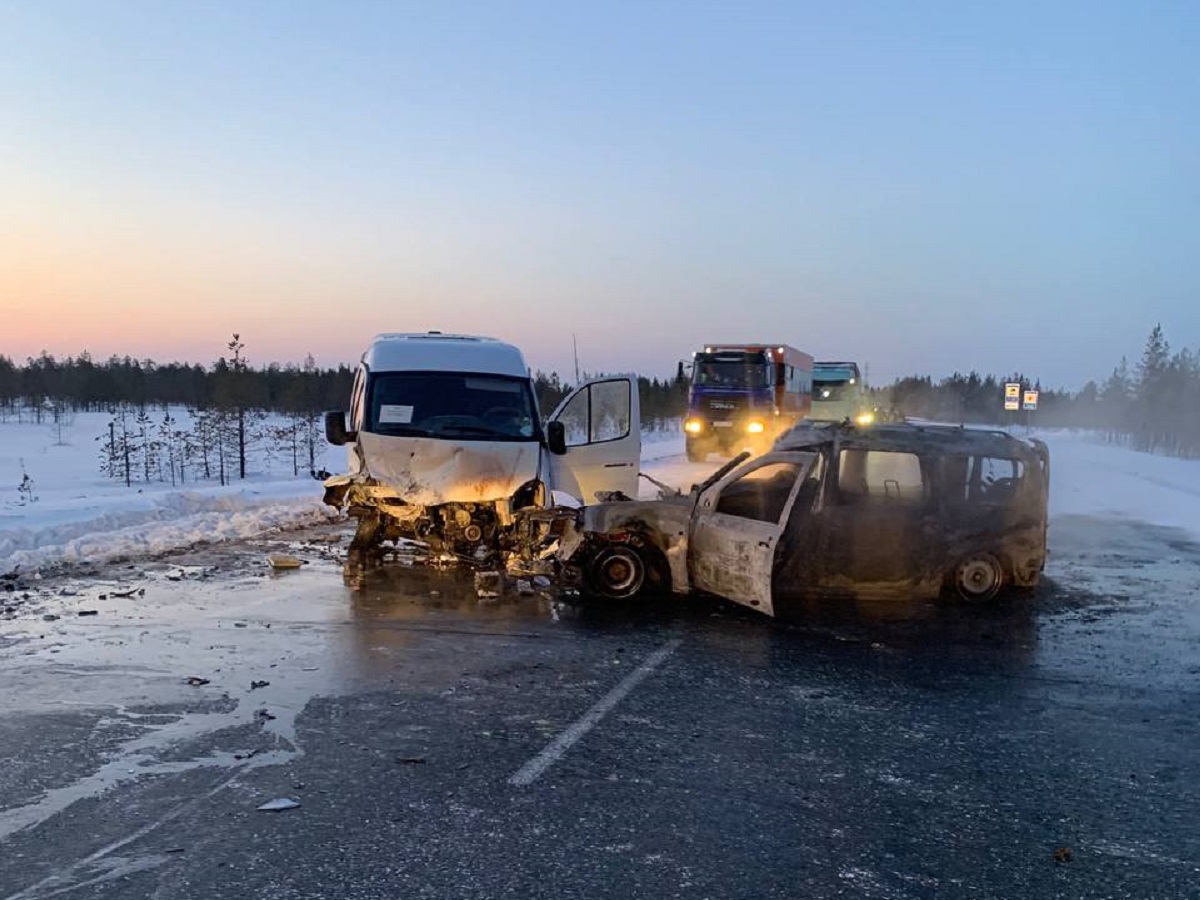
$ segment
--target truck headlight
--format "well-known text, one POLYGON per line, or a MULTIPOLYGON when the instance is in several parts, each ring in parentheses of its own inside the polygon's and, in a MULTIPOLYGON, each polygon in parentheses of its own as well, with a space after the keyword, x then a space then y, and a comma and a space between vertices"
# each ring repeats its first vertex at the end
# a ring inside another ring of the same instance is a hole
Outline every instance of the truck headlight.
POLYGON ((875 417, 874 413, 870 411, 865 411, 856 416, 855 421, 858 426, 867 426, 873 424, 875 417))
POLYGON ((696 418, 688 418, 684 424, 684 429, 686 433, 694 435, 701 433, 704 427, 704 423, 703 420, 696 418))
POLYGON ((761 434, 766 431, 765 424, 761 421, 754 420, 747 423, 746 428, 746 432, 749 434, 761 434))

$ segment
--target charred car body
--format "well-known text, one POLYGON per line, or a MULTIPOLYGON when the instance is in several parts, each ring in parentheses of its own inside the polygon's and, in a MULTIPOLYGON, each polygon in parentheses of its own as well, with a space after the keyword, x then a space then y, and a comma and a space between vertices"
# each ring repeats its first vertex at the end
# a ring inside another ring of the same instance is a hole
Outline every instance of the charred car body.
POLYGON ((1049 453, 1042 441, 1023 441, 1002 432, 907 424, 871 426, 801 424, 782 437, 768 454, 750 461, 735 460, 687 495, 653 501, 603 503, 577 511, 574 526, 562 540, 557 553, 580 573, 588 592, 614 598, 631 597, 656 584, 677 594, 704 591, 775 616, 791 603, 824 598, 882 599, 931 598, 950 587, 969 600, 989 600, 1007 586, 1029 588, 1038 584, 1046 558, 1049 453))
POLYGON ((558 492, 585 502, 610 496, 636 494, 640 461, 639 397, 632 377, 618 376, 591 380, 570 393, 545 424, 541 418, 528 368, 518 348, 486 337, 428 334, 379 334, 364 354, 355 376, 349 412, 330 412, 325 419, 328 441, 348 447, 349 472, 325 481, 325 502, 359 519, 349 562, 364 564, 378 560, 389 541, 416 540, 438 553, 481 564, 490 564, 517 542, 518 514, 551 506, 558 492))

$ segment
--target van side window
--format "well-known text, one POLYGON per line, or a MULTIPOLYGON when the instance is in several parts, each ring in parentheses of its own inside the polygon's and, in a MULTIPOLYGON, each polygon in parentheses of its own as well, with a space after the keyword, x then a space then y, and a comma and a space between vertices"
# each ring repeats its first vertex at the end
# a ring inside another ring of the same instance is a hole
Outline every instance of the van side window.
POLYGON ((778 462, 768 464, 752 470, 723 488, 717 503, 716 512, 738 517, 774 524, 780 521, 789 496, 801 471, 801 466, 795 463, 778 462))
POLYGON ((838 478, 838 502, 842 505, 874 505, 897 504, 913 506, 923 504, 927 498, 927 487, 922 471, 920 459, 916 454, 888 451, 845 449, 840 452, 838 478))
POLYGON ((963 496, 968 503, 1005 503, 1013 498, 1025 473, 1024 463, 1018 459, 987 457, 969 457, 966 469, 966 478, 963 496))
POLYGON ((622 439, 630 434, 632 405, 628 381, 622 380, 598 382, 583 388, 570 401, 557 418, 565 426, 567 447, 579 446, 622 439))

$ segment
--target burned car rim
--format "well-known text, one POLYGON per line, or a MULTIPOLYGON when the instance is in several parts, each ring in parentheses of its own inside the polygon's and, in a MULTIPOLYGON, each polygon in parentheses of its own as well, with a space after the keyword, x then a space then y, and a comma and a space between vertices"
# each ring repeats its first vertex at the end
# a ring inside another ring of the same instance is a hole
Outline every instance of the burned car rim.
POLYGON ((588 580, 597 593, 613 599, 626 599, 634 597, 641 591, 646 579, 646 564, 641 554, 634 548, 627 546, 612 546, 603 548, 596 553, 588 567, 588 580))
POLYGON ((964 558, 957 567, 955 573, 955 584, 959 594, 965 599, 974 601, 989 600, 996 596, 1003 585, 1003 569, 998 559, 991 554, 979 553, 964 558))

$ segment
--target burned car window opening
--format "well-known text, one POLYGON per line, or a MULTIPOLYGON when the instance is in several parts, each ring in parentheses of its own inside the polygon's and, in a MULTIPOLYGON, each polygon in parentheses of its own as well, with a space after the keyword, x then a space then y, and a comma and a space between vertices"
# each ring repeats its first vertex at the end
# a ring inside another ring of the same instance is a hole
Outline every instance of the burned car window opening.
POLYGON ((975 456, 968 459, 965 489, 965 497, 968 502, 993 504, 1004 503, 1010 500, 1018 489, 1024 477, 1025 471, 1021 461, 1014 459, 975 456))
POLYGON ((765 465, 755 469, 723 488, 715 512, 737 517, 775 524, 781 520, 789 497, 802 468, 798 463, 780 462, 765 465))
POLYGON ((528 387, 522 380, 506 376, 436 372, 385 372, 371 375, 368 380, 368 398, 364 430, 374 434, 409 437, 423 437, 453 440, 528 441, 539 438, 532 397, 528 387))
POLYGON ((888 504, 921 505, 927 500, 927 490, 920 459, 917 454, 879 450, 843 449, 839 456, 838 489, 838 502, 842 505, 888 504))

